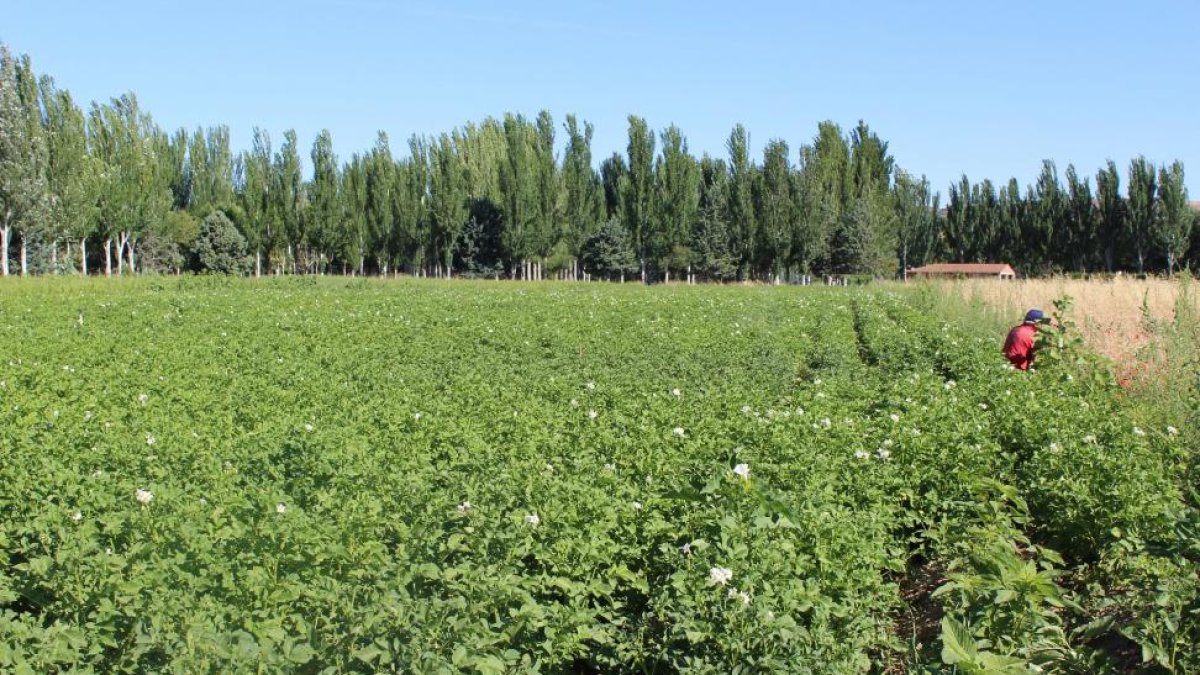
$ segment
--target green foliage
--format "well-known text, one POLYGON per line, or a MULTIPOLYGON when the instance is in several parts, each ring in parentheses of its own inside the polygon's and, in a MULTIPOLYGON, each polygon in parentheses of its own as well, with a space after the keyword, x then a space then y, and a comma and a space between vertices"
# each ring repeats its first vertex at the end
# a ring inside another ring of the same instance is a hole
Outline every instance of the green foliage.
MULTIPOLYGON (((1035 665, 1049 672, 1097 672, 1106 662, 1089 645, 1108 635, 1138 642, 1149 659, 1184 672, 1194 667, 1196 522, 1172 484, 1173 436, 1137 433, 1107 389, 1063 358, 1027 374, 1005 366, 993 337, 982 339, 923 312, 919 297, 850 290, 609 286, 341 282, 186 278, 114 285, 65 281, 14 285, 0 299, 7 358, 0 366, 0 440, 9 458, 0 467, 0 670, 371 672, 393 670, 795 672, 798 663, 834 672, 882 671, 905 652, 893 632, 902 574, 922 559, 945 570, 943 635, 913 650, 916 667, 992 672, 1035 665)), ((199 241, 231 226, 220 212, 205 220, 199 241)))
POLYGON ((232 274, 239 275, 245 272, 248 266, 247 255, 247 247, 245 239, 225 214, 220 211, 214 211, 202 221, 195 241, 194 252, 200 270, 220 274, 232 274))
POLYGON ((585 242, 580 256, 585 270, 594 275, 610 279, 621 278, 638 273, 639 267, 631 236, 616 219, 610 219, 585 242))
POLYGON ((846 133, 833 121, 822 121, 793 164, 787 140, 771 139, 756 162, 748 129, 736 124, 726 141, 727 162, 691 155, 683 130, 671 125, 655 132, 643 118, 630 114, 626 148, 593 167, 593 125, 567 114, 561 153, 556 151, 558 126, 548 110, 532 118, 512 113, 409 139, 407 156, 396 157, 382 132, 371 149, 340 162, 328 131, 319 132, 311 145, 312 174, 304 177, 296 132, 287 130, 277 151, 266 131, 255 127, 250 148, 235 154, 227 126, 165 131, 129 93, 83 110, 47 76, 37 77, 28 57, 14 57, 0 44, 0 262, 20 258, 24 272, 67 271, 58 253, 66 247, 87 274, 87 251, 105 250, 105 272, 137 271, 174 267, 158 227, 168 212, 184 210, 201 219, 215 210, 243 214, 234 220, 253 255, 255 273, 454 274, 544 278, 546 270, 574 280, 582 247, 606 219, 616 218, 629 235, 643 277, 693 274, 704 280, 778 281, 803 275, 888 276, 898 268, 940 260, 1010 262, 1023 274, 1128 270, 1174 273, 1197 259, 1197 215, 1187 198, 1182 162, 1156 166, 1139 157, 1130 164, 1125 197, 1113 162, 1097 174, 1095 187, 1071 165, 1060 182, 1054 162, 1045 161, 1034 185, 962 179, 948 187, 945 214, 936 190, 901 171, 885 140, 862 119, 846 133), (498 250, 482 254, 462 255, 481 241, 499 242, 498 250))

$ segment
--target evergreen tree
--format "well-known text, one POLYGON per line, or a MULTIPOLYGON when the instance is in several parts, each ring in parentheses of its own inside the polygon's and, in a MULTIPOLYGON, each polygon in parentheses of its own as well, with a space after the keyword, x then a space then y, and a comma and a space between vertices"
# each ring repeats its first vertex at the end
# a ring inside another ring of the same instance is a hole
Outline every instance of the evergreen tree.
POLYGON ((582 260, 585 270, 590 274, 611 280, 619 279, 624 282, 625 277, 639 271, 639 265, 630 235, 617 219, 609 219, 585 242, 582 252, 582 260))
POLYGON ((242 274, 246 267, 247 244, 243 236, 223 212, 216 210, 204 219, 197 237, 195 254, 202 270, 219 274, 242 274))

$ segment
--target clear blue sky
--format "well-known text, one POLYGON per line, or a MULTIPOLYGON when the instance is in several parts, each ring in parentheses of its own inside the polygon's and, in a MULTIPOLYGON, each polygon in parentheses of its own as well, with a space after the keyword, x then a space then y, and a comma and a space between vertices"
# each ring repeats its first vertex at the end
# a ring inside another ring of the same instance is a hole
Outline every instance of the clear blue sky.
POLYGON ((784 138, 795 150, 814 136, 818 121, 832 119, 848 129, 863 117, 889 144, 898 162, 913 173, 926 174, 940 191, 959 176, 1032 182, 1044 157, 1091 175, 1110 157, 1123 169, 1139 153, 1156 162, 1184 160, 1192 199, 1200 197, 1200 2, 1157 0, 1110 2, 1013 1, 727 2, 540 1, 503 3, 455 1, 314 0, 183 3, 8 0, 0 18, 0 38, 84 102, 133 91, 164 128, 229 125, 236 151, 248 146, 254 125, 268 129, 277 147, 285 128, 296 128, 306 155, 318 130, 329 128, 341 160, 370 147, 378 130, 388 131, 397 152, 411 133, 436 133, 488 115, 549 109, 560 122, 569 111, 595 124, 595 160, 625 147, 626 114, 641 114, 656 130, 675 122, 687 136, 692 152, 724 155, 724 141, 735 122, 747 125, 756 155, 769 138, 784 138))

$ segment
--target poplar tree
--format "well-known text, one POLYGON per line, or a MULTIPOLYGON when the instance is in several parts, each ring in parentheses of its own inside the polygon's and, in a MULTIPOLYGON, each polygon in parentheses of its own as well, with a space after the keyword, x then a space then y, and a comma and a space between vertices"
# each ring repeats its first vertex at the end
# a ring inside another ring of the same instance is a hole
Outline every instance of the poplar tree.
POLYGON ((656 163, 655 175, 657 224, 649 246, 656 265, 663 270, 668 282, 672 268, 679 270, 690 267, 692 253, 687 247, 690 232, 697 218, 699 203, 699 170, 693 157, 688 153, 687 142, 681 131, 674 124, 661 133, 662 152, 656 163))
POLYGON ((1070 264, 1075 271, 1081 272, 1085 270, 1089 253, 1093 250, 1096 237, 1095 210, 1090 182, 1086 177, 1081 181, 1073 165, 1068 165, 1066 176, 1067 181, 1066 210, 1056 247, 1070 264))
POLYGON ((534 229, 537 222, 539 206, 535 169, 533 129, 522 116, 509 114, 504 118, 504 129, 507 149, 506 158, 500 177, 500 185, 503 196, 504 224, 502 242, 509 259, 511 278, 530 279, 532 274, 531 257, 536 254, 534 229))
POLYGON ((1184 169, 1181 162, 1175 161, 1168 167, 1161 167, 1159 173, 1157 240, 1165 255, 1168 275, 1173 274, 1178 261, 1186 256, 1190 241, 1194 220, 1194 214, 1189 204, 1187 191, 1184 181, 1184 169))
POLYGON ((69 248, 74 242, 79 244, 79 271, 81 275, 87 275, 87 240, 92 233, 96 219, 97 185, 98 173, 93 159, 88 152, 85 115, 72 99, 68 91, 57 89, 50 78, 44 77, 41 84, 43 105, 45 109, 48 145, 48 189, 51 196, 49 220, 56 242, 60 237, 69 248))
POLYGON ((1109 160, 1105 168, 1098 171, 1096 178, 1097 220, 1097 236, 1105 270, 1111 273, 1114 269, 1116 251, 1126 230, 1127 214, 1127 205, 1120 191, 1120 176, 1114 162, 1109 160))
POLYGON ((1042 170, 1034 187, 1031 199, 1032 217, 1027 220, 1028 229, 1023 234, 1023 241, 1026 247, 1029 268, 1048 267, 1050 262, 1051 246, 1054 239, 1056 229, 1063 221, 1066 211, 1066 202, 1058 180, 1056 167, 1053 161, 1044 160, 1042 170))
POLYGON ((365 209, 368 249, 380 274, 386 276, 396 251, 397 191, 399 187, 397 179, 397 167, 393 158, 388 137, 385 132, 379 130, 374 146, 367 158, 365 178, 365 209))
POLYGON ((728 186, 728 172, 724 160, 704 155, 699 162, 699 188, 698 219, 690 238, 690 247, 694 254, 699 273, 709 279, 725 281, 736 278, 738 270, 738 260, 733 250, 727 210, 728 186))
POLYGON ((431 252, 434 258, 438 273, 448 277, 452 266, 453 254, 460 234, 466 222, 468 199, 467 195, 468 179, 466 169, 449 134, 444 133, 429 145, 430 177, 431 252))
POLYGON ((759 274, 769 274, 778 280, 783 272, 783 266, 794 259, 789 246, 793 240, 792 232, 796 216, 796 207, 793 191, 792 168, 789 161, 790 149, 785 141, 776 139, 768 142, 765 147, 761 171, 757 172, 754 187, 754 208, 758 234, 754 256, 754 266, 759 274))
POLYGON ((641 281, 646 282, 647 246, 652 225, 654 200, 654 177, 653 166, 655 151, 655 138, 644 119, 630 114, 628 118, 627 179, 623 184, 622 200, 624 216, 624 223, 633 240, 633 245, 638 258, 641 281))
POLYGON ((937 229, 938 196, 932 194, 928 180, 923 176, 918 180, 903 170, 897 170, 893 195, 897 221, 896 236, 896 252, 900 267, 902 278, 907 278, 907 270, 913 265, 922 265, 928 260, 936 241, 937 229))
POLYGON ((15 59, 4 44, 0 44, 0 274, 8 276, 10 272, 9 259, 10 246, 14 235, 20 237, 22 273, 26 271, 25 253, 29 238, 35 233, 44 216, 48 204, 46 170, 47 151, 44 137, 37 119, 36 106, 31 111, 27 89, 32 73, 28 58, 15 59))
POLYGON ((809 265, 820 266, 828 262, 829 243, 836 230, 841 226, 843 213, 849 200, 849 146, 839 127, 829 120, 818 124, 818 132, 812 143, 801 148, 798 184, 800 189, 801 207, 801 220, 804 224, 804 233, 800 236, 802 269, 809 265))
MULTIPOLYGON (((582 128, 574 115, 567 115, 564 126, 567 136, 567 143, 562 162, 562 182, 564 198, 563 227, 562 237, 567 251, 577 260, 580 255, 584 242, 597 230, 604 219, 604 207, 603 192, 599 177, 592 167, 591 144, 594 130, 592 124, 584 121, 582 128)), ((576 275, 573 268, 572 279, 576 275)))
POLYGON ((949 188, 944 230, 945 242, 955 262, 963 263, 968 261, 969 250, 974 239, 974 230, 975 220, 971 211, 971 184, 967 176, 963 174, 957 184, 952 184, 949 188))
POLYGON ((536 278, 543 279, 545 260, 555 246, 558 233, 560 195, 559 176, 554 148, 555 136, 555 128, 552 117, 548 111, 543 110, 539 113, 534 127, 533 172, 537 207, 535 211, 534 230, 532 241, 534 254, 539 258, 536 269, 536 278))
POLYGON ((731 132, 726 143, 726 147, 729 157, 729 172, 727 206, 731 231, 731 244, 738 261, 738 280, 751 276, 756 228, 753 205, 753 181, 754 167, 749 155, 749 136, 743 125, 737 124, 731 132))
POLYGON ((1155 167, 1142 156, 1131 161, 1129 170, 1128 187, 1128 241, 1133 250, 1138 273, 1142 275, 1145 271, 1145 260, 1154 242, 1158 215, 1158 185, 1155 167))
POLYGON ((282 232, 286 250, 286 264, 290 265, 292 274, 299 271, 300 248, 305 238, 305 226, 303 211, 305 201, 303 177, 297 136, 294 130, 290 129, 284 132, 284 142, 273 158, 272 167, 270 202, 282 232))
POLYGON ((308 187, 310 204, 307 214, 308 228, 306 246, 312 249, 315 259, 309 263, 315 271, 324 272, 331 260, 331 254, 337 250, 342 238, 341 226, 342 210, 339 192, 339 170, 330 132, 325 128, 316 137, 311 151, 312 179, 308 187))
POLYGON ((272 149, 270 137, 265 130, 255 127, 253 131, 252 147, 250 151, 242 153, 235 165, 240 187, 237 195, 244 218, 244 233, 254 257, 254 275, 261 276, 265 255, 267 268, 270 268, 271 252, 274 245, 274 236, 277 229, 275 222, 276 210, 273 206, 272 171, 272 149))

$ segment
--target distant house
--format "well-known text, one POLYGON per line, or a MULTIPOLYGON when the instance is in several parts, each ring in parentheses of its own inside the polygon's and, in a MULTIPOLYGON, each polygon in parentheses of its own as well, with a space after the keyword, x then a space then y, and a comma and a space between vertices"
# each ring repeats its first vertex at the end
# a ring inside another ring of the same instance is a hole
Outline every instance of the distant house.
POLYGON ((1005 280, 1016 279, 1016 272, 1010 265, 1002 263, 936 263, 909 269, 905 278, 991 278, 1005 280))

